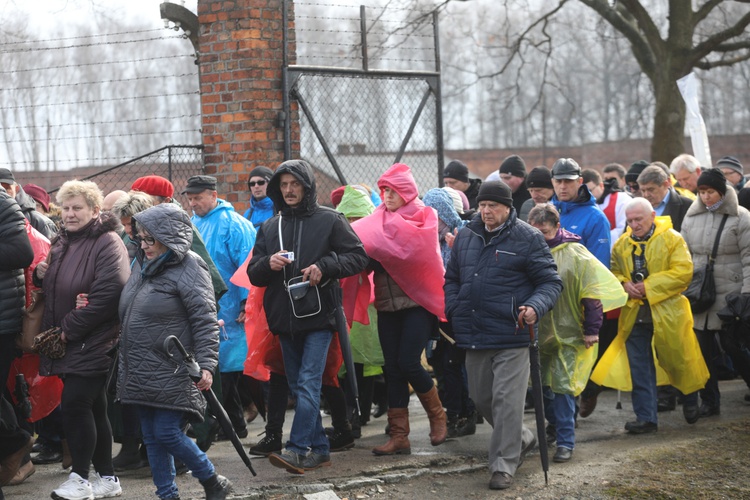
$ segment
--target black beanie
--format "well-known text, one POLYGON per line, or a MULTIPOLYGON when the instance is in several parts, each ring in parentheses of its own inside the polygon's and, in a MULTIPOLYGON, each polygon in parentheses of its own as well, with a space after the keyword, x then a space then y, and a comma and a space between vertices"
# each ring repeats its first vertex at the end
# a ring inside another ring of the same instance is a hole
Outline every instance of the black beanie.
POLYGON ((709 187, 717 191, 723 196, 726 194, 727 189, 726 178, 723 172, 718 168, 711 168, 703 170, 697 181, 697 185, 699 189, 702 187, 709 187))
POLYGON ((524 160, 520 156, 516 155, 512 155, 505 158, 501 164, 499 168, 499 174, 509 174, 518 177, 522 178, 526 178, 527 174, 526 166, 524 160))
POLYGON ((551 181, 552 177, 549 169, 543 166, 538 166, 531 170, 526 180, 527 188, 543 188, 554 189, 551 181))
POLYGON ((508 185, 501 181, 489 181, 481 184, 478 195, 476 199, 477 203, 483 201, 492 201, 504 204, 509 207, 513 206, 512 191, 508 185))
POLYGON ((260 177, 264 178, 268 183, 273 175, 273 171, 269 168, 264 166, 258 166, 252 170, 249 174, 248 179, 255 177, 260 177))
POLYGON ((450 178, 458 180, 462 182, 469 182, 469 174, 468 167, 462 162, 457 160, 453 160, 446 166, 443 172, 443 178, 450 178))
POLYGON ((639 160, 633 163, 632 163, 625 177, 626 183, 636 182, 640 174, 645 168, 649 166, 648 162, 644 160, 639 160))

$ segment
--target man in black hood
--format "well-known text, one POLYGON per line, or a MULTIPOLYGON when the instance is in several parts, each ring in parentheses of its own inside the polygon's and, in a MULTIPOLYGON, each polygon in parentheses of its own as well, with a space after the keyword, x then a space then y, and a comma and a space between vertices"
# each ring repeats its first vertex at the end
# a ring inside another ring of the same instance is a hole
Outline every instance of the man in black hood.
POLYGON ((248 269, 248 275, 253 285, 265 288, 264 307, 271 332, 279 337, 289 386, 297 402, 293 424, 284 454, 272 453, 268 458, 273 465, 298 474, 330 464, 329 443, 323 428, 319 410, 319 397, 328 349, 335 327, 335 311, 341 304, 341 290, 338 279, 361 272, 369 261, 363 245, 342 214, 317 204, 315 181, 311 167, 304 160, 291 160, 280 164, 269 183, 267 193, 279 213, 261 225, 248 269))

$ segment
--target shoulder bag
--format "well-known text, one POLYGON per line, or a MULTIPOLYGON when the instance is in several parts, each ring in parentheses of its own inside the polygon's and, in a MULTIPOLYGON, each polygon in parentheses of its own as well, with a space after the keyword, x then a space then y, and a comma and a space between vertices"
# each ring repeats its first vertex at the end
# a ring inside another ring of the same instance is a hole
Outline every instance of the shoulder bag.
POLYGON ((683 293, 689 300, 693 314, 699 314, 708 310, 716 302, 716 290, 714 278, 714 263, 717 253, 721 234, 729 215, 724 215, 718 230, 711 254, 705 267, 694 270, 693 277, 688 289, 683 293))
MULTIPOLYGON (((22 329, 16 338, 16 347, 21 350, 29 353, 33 352, 34 339, 41 331, 43 314, 45 307, 45 296, 42 289, 34 289, 31 293, 31 304, 24 310, 22 329)), ((50 250, 45 261, 49 263, 51 255, 50 250)))
MULTIPOLYGON (((304 318, 316 315, 320 313, 322 309, 319 288, 317 285, 311 286, 309 281, 303 281, 303 277, 299 276, 286 280, 286 271, 284 267, 284 285, 290 300, 293 315, 297 318, 304 318)), ((280 249, 284 249, 282 230, 282 217, 279 213, 279 221, 278 225, 280 249)), ((299 241, 295 253, 295 263, 299 260, 301 243, 299 241)), ((301 236, 302 229, 300 225, 299 235, 301 236)))

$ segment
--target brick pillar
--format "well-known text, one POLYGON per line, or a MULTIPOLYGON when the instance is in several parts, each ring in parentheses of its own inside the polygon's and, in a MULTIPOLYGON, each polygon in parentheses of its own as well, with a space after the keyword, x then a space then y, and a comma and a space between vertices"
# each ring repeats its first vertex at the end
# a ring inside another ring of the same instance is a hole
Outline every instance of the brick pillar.
MULTIPOLYGON (((237 211, 242 212, 247 208, 250 195, 246 184, 250 170, 261 163, 274 169, 284 158, 283 126, 279 119, 282 108, 282 59, 283 53, 282 0, 198 0, 198 16, 200 27, 200 79, 202 136, 205 147, 205 162, 206 172, 217 177, 219 195, 234 205, 237 211)), ((294 50, 293 3, 289 1, 290 47, 294 50)))

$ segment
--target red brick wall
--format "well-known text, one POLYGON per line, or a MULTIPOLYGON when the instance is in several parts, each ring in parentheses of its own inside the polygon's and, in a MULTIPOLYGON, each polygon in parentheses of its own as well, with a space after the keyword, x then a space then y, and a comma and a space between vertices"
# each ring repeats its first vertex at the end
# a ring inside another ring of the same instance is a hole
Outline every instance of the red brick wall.
MULTIPOLYGON (((449 150, 445 153, 448 158, 461 160, 468 166, 471 172, 483 178, 498 169, 503 159, 512 154, 517 154, 523 158, 529 170, 541 164, 551 168, 555 160, 562 157, 572 157, 584 168, 593 168, 599 170, 608 163, 620 163, 627 169, 632 162, 642 159, 650 160, 651 139, 644 139, 590 144, 567 148, 529 148, 482 150, 449 150)), ((734 135, 730 136, 717 136, 708 138, 714 165, 723 156, 735 156, 745 166, 746 173, 750 173, 750 135, 734 135)), ((688 138, 686 143, 687 153, 693 152, 688 138)))
MULTIPOLYGON (((248 172, 258 165, 266 165, 273 168, 283 161, 284 142, 278 114, 282 111, 282 0, 198 0, 198 14, 200 26, 200 81, 203 142, 205 146, 205 165, 207 174, 217 176, 219 196, 234 204, 237 211, 242 211, 248 206, 250 194, 246 184, 248 172)), ((293 3, 289 1, 290 41, 294 41, 293 22, 293 3)), ((295 45, 290 43, 292 54, 295 45)))

